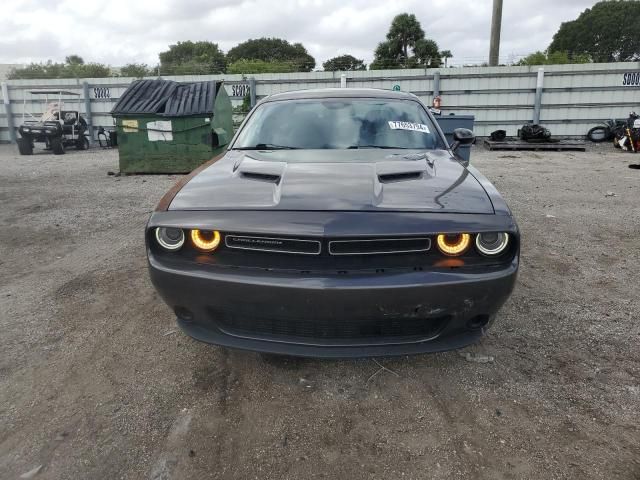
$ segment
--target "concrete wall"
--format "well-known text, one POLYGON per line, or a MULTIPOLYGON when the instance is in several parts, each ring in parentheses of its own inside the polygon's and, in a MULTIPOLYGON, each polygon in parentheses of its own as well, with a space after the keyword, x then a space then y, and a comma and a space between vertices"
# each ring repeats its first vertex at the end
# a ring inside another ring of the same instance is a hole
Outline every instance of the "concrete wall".
MULTIPOLYGON (((476 119, 476 135, 485 136, 497 128, 505 129, 509 135, 514 135, 520 125, 533 121, 538 67, 512 67, 479 67, 345 72, 348 87, 365 87, 391 89, 397 84, 402 91, 413 92, 430 105, 435 90, 440 92, 443 104, 443 113, 472 114, 476 119)), ((555 136, 584 136, 590 127, 607 118, 626 118, 630 110, 640 111, 640 85, 625 85, 625 73, 640 73, 640 62, 623 63, 545 66, 540 113, 540 123, 549 128, 555 136)), ((98 79, 15 80, 6 81, 15 126, 20 124, 23 110, 32 113, 42 112, 42 102, 27 92, 34 88, 63 88, 83 93, 83 82, 88 82, 93 125, 110 127, 114 124, 109 112, 121 94, 134 79, 117 77, 98 79)), ((255 75, 257 99, 271 94, 291 90, 340 86, 341 72, 310 72, 300 73, 255 75)), ((248 91, 249 81, 241 75, 208 75, 204 76, 170 76, 165 78, 181 81, 215 79, 223 79, 234 105, 241 105, 244 92, 248 91)), ((0 101, 0 141, 9 141, 5 105, 0 101)))

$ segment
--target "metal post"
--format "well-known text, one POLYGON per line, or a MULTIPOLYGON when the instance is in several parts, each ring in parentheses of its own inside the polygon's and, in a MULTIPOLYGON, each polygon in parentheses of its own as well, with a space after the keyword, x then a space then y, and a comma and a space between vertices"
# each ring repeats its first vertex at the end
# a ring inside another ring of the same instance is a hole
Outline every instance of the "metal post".
POLYGON ((440 94, 440 74, 439 70, 434 72, 433 85, 433 97, 439 96, 440 94))
POLYGON ((92 145, 94 144, 94 137, 92 116, 89 93, 89 85, 87 81, 83 81, 83 91, 85 107, 85 113, 87 124, 87 130, 89 134, 89 144, 92 145))
POLYGON ((535 124, 539 124, 540 120, 540 116, 542 96, 543 90, 544 72, 544 68, 540 67, 542 68, 538 68, 536 88, 534 109, 533 122, 535 124))
POLYGON ((346 74, 341 74, 340 84, 341 88, 346 88, 347 86, 347 79, 346 74))
POLYGON ((501 30, 502 8, 503 0, 493 0, 492 21, 491 27, 489 61, 489 66, 497 66, 499 63, 500 36, 501 30))
POLYGON ((7 120, 7 125, 9 132, 10 143, 17 143, 16 134, 14 125, 13 120, 13 115, 10 102, 8 90, 8 86, 6 82, 1 82, 1 88, 4 106, 5 111, 7 120))
POLYGON ((251 77, 249 78, 250 90, 250 103, 252 109, 256 104, 256 81, 255 77, 251 77))

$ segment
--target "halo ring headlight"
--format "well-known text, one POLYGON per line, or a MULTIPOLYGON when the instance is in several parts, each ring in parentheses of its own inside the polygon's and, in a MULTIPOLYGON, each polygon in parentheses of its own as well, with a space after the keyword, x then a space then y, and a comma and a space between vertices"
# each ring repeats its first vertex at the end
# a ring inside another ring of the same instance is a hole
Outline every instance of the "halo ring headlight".
POLYGON ((467 233, 459 233, 457 234, 441 234, 437 235, 437 245, 439 250, 444 254, 448 256, 458 256, 464 253, 469 247, 471 243, 471 236, 467 233))
POLYGON ((167 251, 177 251, 182 247, 185 241, 185 236, 183 230, 179 228, 165 227, 157 227, 155 230, 155 237, 158 244, 167 251))
POLYGON ((204 252, 211 252, 215 250, 219 245, 221 240, 221 236, 219 231, 215 230, 211 231, 195 229, 192 229, 190 233, 191 240, 196 248, 204 252))
POLYGON ((495 256, 505 251, 509 243, 509 234, 504 232, 492 232, 490 233, 481 233, 476 236, 476 248, 482 255, 489 256, 495 256))

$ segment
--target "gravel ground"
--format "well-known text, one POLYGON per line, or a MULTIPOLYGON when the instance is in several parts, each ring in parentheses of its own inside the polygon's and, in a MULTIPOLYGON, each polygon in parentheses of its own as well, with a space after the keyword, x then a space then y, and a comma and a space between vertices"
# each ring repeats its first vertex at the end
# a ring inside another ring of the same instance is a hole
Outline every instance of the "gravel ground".
POLYGON ((8 145, 0 146, 0 267, 0 479, 12 479, 29 472, 35 479, 200 479, 209 478, 286 479, 321 478, 378 479, 476 478, 497 479, 640 479, 640 333, 638 287, 640 220, 640 172, 626 167, 635 157, 602 145, 584 153, 487 152, 476 148, 471 159, 505 195, 523 230, 522 265, 516 290, 485 339, 465 351, 495 358, 491 363, 470 362, 458 352, 375 360, 323 361, 269 357, 201 344, 176 331, 172 315, 153 290, 147 273, 142 229, 153 206, 177 178, 168 175, 117 177, 106 174, 117 169, 117 151, 94 151, 21 157, 8 145))

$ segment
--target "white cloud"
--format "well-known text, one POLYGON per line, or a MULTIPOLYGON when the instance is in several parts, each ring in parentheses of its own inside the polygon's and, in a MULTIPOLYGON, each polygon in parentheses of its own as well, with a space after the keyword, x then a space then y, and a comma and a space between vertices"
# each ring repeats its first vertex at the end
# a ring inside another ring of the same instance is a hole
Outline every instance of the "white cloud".
MULTIPOLYGON (((0 38, 0 63, 23 63, 50 59, 60 61, 70 54, 79 54, 87 61, 101 62, 117 66, 132 62, 158 63, 158 53, 177 41, 192 40, 208 40, 218 43, 224 51, 249 38, 276 37, 303 43, 316 59, 318 65, 335 55, 349 53, 370 63, 377 43, 383 40, 393 16, 404 11, 416 14, 428 36, 437 41, 441 49, 451 49, 456 63, 484 61, 488 55, 491 6, 491 0, 456 2, 441 0, 278 0, 112 0, 108 2, 83 2, 61 0, 55 3, 47 1, 23 0, 3 5, 3 34, 0 38)), ((595 2, 587 0, 507 0, 504 5, 501 50, 501 58, 545 49, 562 21, 571 20, 595 2)))

